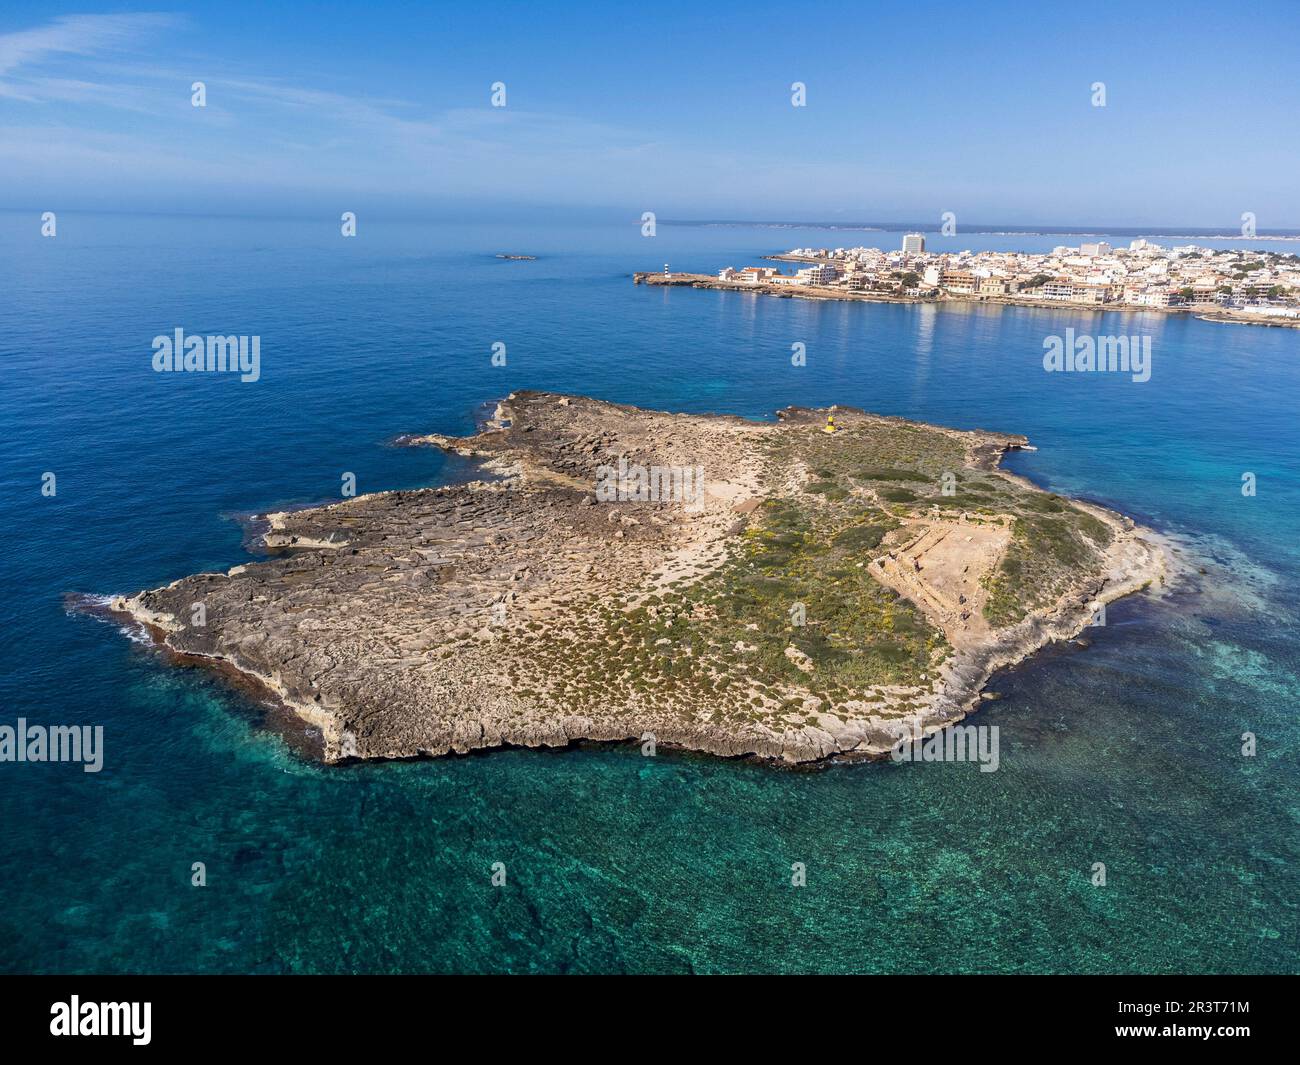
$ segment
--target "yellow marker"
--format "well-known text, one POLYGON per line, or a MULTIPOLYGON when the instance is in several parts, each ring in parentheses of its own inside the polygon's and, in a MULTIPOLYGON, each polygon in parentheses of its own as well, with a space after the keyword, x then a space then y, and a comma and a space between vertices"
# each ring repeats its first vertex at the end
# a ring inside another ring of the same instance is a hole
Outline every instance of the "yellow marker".
POLYGON ((828 413, 827 419, 827 423, 823 431, 828 434, 832 434, 836 431, 835 428, 832 415, 828 413))

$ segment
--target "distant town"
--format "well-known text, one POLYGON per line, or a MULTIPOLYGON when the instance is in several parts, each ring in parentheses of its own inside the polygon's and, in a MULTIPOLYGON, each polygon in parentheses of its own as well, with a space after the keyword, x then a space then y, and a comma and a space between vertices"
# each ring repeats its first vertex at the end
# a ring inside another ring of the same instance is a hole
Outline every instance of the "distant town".
POLYGON ((1275 252, 1211 249, 1194 245, 1167 247, 1140 238, 1121 249, 1103 241, 1085 242, 1076 247, 1058 246, 1048 253, 994 251, 927 253, 924 233, 904 234, 901 249, 888 251, 877 248, 796 248, 768 259, 809 264, 788 275, 771 266, 726 267, 713 275, 672 273, 635 275, 638 282, 721 288, 746 287, 780 295, 887 300, 964 300, 1182 310, 1217 320, 1300 325, 1300 256, 1275 252))

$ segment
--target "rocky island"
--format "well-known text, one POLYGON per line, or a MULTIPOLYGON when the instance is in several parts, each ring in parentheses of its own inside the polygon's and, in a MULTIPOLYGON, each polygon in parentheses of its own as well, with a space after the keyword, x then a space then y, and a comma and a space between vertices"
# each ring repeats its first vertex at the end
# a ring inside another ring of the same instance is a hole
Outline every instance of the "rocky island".
POLYGON ((478 460, 493 479, 451 486, 365 495, 321 507, 267 515, 263 541, 273 557, 112 600, 112 609, 146 627, 162 647, 183 661, 215 664, 250 679, 319 731, 323 761, 430 756, 508 745, 560 746, 579 741, 644 741, 729 756, 749 755, 792 762, 885 755, 904 728, 932 732, 969 714, 993 671, 1086 627, 1099 605, 1161 579, 1166 555, 1150 535, 1114 511, 1050 494, 998 468, 1004 452, 1029 445, 1025 437, 936 427, 844 408, 782 410, 775 422, 651 411, 577 396, 521 391, 500 402, 492 419, 473 437, 410 436, 400 443, 446 449, 478 460))

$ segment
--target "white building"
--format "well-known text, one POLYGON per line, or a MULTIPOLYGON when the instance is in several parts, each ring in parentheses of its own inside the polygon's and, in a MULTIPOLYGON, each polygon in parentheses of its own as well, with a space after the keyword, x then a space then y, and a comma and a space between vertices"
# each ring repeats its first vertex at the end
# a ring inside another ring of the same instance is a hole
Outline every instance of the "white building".
POLYGON ((1174 299, 1173 294, 1167 289, 1148 288, 1139 290, 1126 290, 1126 301, 1139 306, 1168 307, 1174 299))
POLYGON ((902 252, 906 254, 924 254, 926 247, 925 235, 919 233, 909 233, 904 235, 902 245, 902 252))
POLYGON ((833 265, 825 263, 819 263, 797 271, 797 276, 803 284, 812 285, 823 285, 833 283, 838 276, 838 272, 833 265))

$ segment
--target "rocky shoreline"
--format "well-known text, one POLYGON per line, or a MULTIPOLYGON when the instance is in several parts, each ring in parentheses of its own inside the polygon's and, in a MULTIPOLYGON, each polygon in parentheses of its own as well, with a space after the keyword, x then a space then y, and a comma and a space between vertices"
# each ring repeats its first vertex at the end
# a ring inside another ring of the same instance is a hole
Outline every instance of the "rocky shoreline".
POLYGON ((407 436, 401 444, 443 448, 479 461, 500 479, 413 491, 375 493, 319 507, 267 515, 263 540, 273 557, 111 600, 111 610, 146 628, 167 653, 249 678, 321 735, 321 760, 427 757, 494 747, 631 741, 788 762, 883 757, 904 728, 925 733, 960 720, 976 706, 988 677, 1048 643, 1077 636, 1100 605, 1163 579, 1168 556, 1149 531, 1104 508, 1055 497, 998 468, 1001 455, 1028 442, 1006 434, 956 431, 843 409, 781 411, 776 422, 655 412, 581 397, 523 391, 504 400, 483 430, 471 437, 407 436), (620 497, 607 491, 614 475, 633 486, 620 497))

